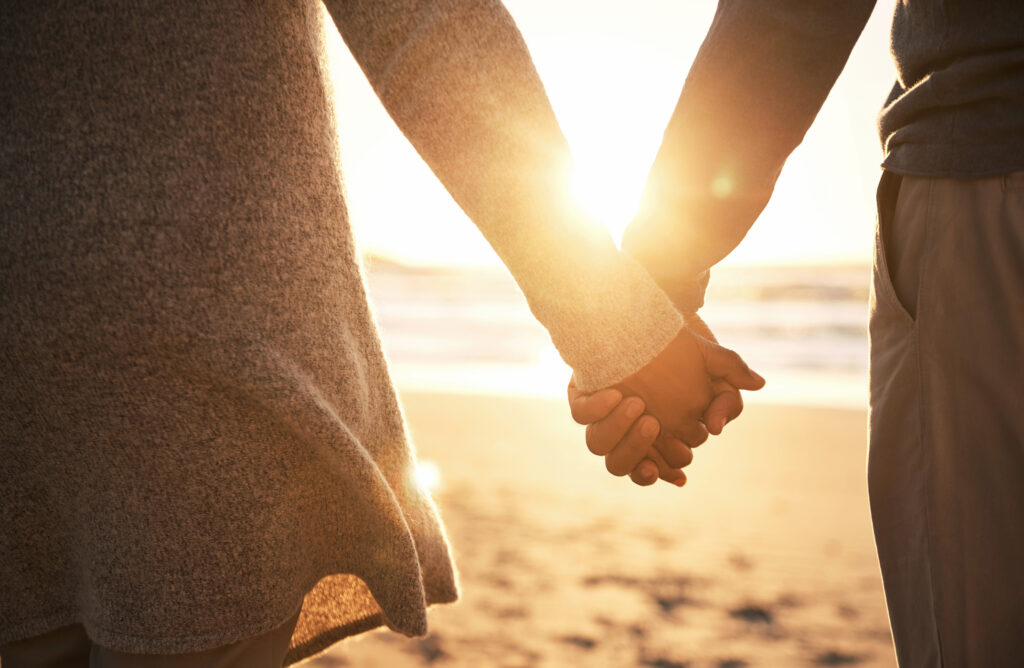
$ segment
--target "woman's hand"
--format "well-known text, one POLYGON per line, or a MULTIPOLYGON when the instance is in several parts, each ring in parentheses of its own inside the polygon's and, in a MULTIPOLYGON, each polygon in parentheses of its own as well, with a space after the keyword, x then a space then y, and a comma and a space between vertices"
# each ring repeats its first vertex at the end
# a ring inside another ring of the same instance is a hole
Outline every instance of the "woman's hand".
POLYGON ((587 426, 587 445, 592 452, 605 457, 608 471, 619 476, 628 474, 637 485, 651 485, 660 477, 681 487, 686 478, 681 469, 692 461, 692 448, 700 445, 712 434, 719 435, 726 423, 738 417, 744 407, 739 389, 758 390, 764 385, 764 380, 750 369, 736 353, 717 344, 709 328, 695 313, 686 316, 687 327, 659 355, 637 372, 617 385, 591 394, 582 394, 570 380, 569 393, 570 408, 576 421, 587 426))

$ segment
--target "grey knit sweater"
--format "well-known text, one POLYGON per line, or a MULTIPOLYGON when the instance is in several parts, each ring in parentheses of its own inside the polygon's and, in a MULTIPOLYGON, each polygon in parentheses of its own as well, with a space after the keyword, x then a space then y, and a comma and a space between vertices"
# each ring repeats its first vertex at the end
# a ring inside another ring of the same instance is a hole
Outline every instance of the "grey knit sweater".
MULTIPOLYGON (((455 600, 456 586, 442 527, 429 497, 411 475, 415 462, 364 291, 343 200, 323 38, 333 28, 316 0, 181 2, 89 1, 62 3, 34 0, 3 3, 0 20, 0 644, 80 621, 98 643, 127 652, 177 653, 221 645, 267 630, 303 608, 288 661, 299 660, 345 636, 383 624, 406 634, 424 633, 426 604, 455 600)), ((335 0, 325 5, 391 115, 508 265, 534 311, 586 389, 612 384, 648 362, 678 332, 681 318, 644 271, 563 200, 568 150, 516 28, 498 0, 335 0)))

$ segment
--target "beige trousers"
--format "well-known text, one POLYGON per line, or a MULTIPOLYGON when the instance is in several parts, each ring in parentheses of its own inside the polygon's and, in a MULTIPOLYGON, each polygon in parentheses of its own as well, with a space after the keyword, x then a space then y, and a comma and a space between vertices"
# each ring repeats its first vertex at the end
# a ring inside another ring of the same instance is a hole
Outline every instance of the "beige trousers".
POLYGON ((298 614, 282 625, 264 634, 222 647, 195 653, 172 655, 141 655, 121 653, 93 644, 81 625, 67 626, 39 636, 16 642, 0 647, 0 667, 5 668, 281 668, 298 616, 298 614))
POLYGON ((886 173, 878 189, 879 218, 871 308, 871 387, 868 477, 873 524, 897 655, 902 668, 1024 666, 1024 173, 970 180, 903 177, 886 173))

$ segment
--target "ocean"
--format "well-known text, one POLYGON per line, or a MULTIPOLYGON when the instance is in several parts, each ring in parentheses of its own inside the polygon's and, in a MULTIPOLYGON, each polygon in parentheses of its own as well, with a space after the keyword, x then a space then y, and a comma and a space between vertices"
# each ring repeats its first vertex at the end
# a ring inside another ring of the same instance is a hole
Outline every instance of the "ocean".
MULTIPOLYGON (((570 370, 559 357, 543 327, 532 317, 524 298, 507 272, 501 268, 411 268, 374 257, 364 261, 370 296, 394 380, 402 390, 418 391, 563 397, 570 370)), ((867 328, 870 267, 864 266, 806 267, 754 267, 728 266, 714 269, 705 307, 701 313, 723 345, 734 349, 768 381, 764 390, 744 395, 749 403, 781 403, 863 408, 867 405, 867 328)))

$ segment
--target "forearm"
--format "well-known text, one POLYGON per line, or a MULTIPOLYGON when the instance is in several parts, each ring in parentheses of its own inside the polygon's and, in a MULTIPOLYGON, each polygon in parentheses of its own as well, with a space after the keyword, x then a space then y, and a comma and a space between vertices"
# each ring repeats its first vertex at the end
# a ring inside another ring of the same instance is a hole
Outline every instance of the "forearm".
POLYGON ((647 182, 640 212, 627 231, 624 244, 650 271, 672 295, 729 253, 741 240, 765 206, 786 158, 800 142, 824 101, 871 12, 875 0, 847 0, 838 3, 819 0, 721 0, 712 25, 690 71, 647 182))
POLYGON ((567 198, 571 156, 524 43, 508 12, 495 0, 410 0, 406 2, 327 2, 344 38, 394 120, 463 209, 478 226, 519 283, 535 316, 547 327, 558 350, 575 371, 581 388, 588 389, 609 385, 634 372, 662 350, 682 326, 681 318, 641 266, 617 250, 607 232, 583 217, 567 198))

